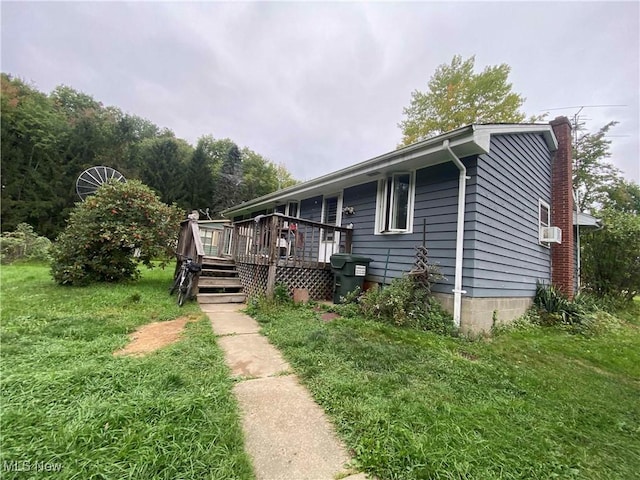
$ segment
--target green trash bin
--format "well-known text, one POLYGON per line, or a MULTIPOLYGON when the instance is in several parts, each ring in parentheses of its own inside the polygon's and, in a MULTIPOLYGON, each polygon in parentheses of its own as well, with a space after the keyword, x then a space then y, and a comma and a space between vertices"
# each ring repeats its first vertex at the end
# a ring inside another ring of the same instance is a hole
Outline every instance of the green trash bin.
POLYGON ((330 258, 331 267, 334 274, 334 289, 333 302, 336 304, 341 303, 341 298, 354 291, 358 288, 362 289, 365 277, 367 273, 369 264, 373 260, 369 258, 352 254, 340 253, 338 254, 333 254, 330 258))

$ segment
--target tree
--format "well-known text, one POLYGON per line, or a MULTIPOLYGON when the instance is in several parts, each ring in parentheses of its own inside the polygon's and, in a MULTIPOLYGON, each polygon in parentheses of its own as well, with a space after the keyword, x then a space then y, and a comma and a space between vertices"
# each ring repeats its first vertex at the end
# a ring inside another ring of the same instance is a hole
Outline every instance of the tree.
POLYGON ((234 142, 228 149, 216 179, 216 189, 213 201, 214 212, 218 214, 223 210, 236 204, 242 202, 242 184, 243 180, 242 175, 242 158, 241 153, 237 145, 234 142))
POLYGON ((582 274, 585 286, 594 293, 601 297, 608 296, 620 298, 629 301, 640 292, 640 215, 607 209, 597 212, 603 223, 603 229, 583 234, 582 239, 582 274))
POLYGON ((281 162, 280 164, 276 165, 276 174, 278 181, 279 189, 286 188, 297 184, 298 182, 291 174, 281 162))
POLYGON ((132 180, 125 183, 111 182, 102 185, 95 194, 82 203, 77 204, 70 217, 66 228, 58 237, 51 250, 52 262, 52 275, 57 283, 65 285, 81 285, 94 282, 115 282, 139 277, 138 264, 142 263, 151 269, 153 259, 167 260, 173 256, 181 214, 176 208, 164 204, 152 190, 137 180, 132 180))
POLYGON ((623 178, 621 180, 605 188, 606 196, 603 202, 603 207, 609 209, 637 215, 640 215, 640 185, 630 182, 626 182, 623 178))
POLYGON ((17 260, 25 260, 46 261, 50 260, 49 253, 51 242, 48 238, 37 235, 32 226, 25 223, 20 223, 13 232, 5 232, 0 235, 0 263, 11 263, 17 260))
POLYGON ((620 171, 605 160, 611 156, 610 151, 611 140, 607 139, 605 134, 619 122, 612 121, 603 126, 595 133, 581 133, 578 137, 573 151, 574 165, 573 186, 578 195, 578 206, 581 211, 594 211, 607 198, 607 191, 621 181, 620 171))
POLYGON ((287 170, 275 165, 245 147, 242 152, 230 138, 216 140, 210 134, 199 138, 196 153, 190 144, 178 138, 167 128, 162 129, 144 118, 124 113, 117 107, 106 106, 89 95, 67 86, 58 86, 48 95, 40 92, 33 86, 3 73, 1 77, 1 167, 2 189, 0 206, 3 232, 13 230, 21 223, 29 223, 38 234, 53 238, 61 231, 78 198, 75 191, 75 180, 84 169, 98 165, 106 165, 117 169, 128 179, 140 179, 157 191, 164 203, 176 203, 185 208, 210 208, 217 204, 220 209, 283 187, 293 182, 287 170))
POLYGON ((243 190, 242 194, 243 200, 255 198, 275 191, 279 189, 277 173, 276 167, 261 156, 247 148, 242 150, 243 186, 243 190))
POLYGON ((64 179, 64 171, 61 167, 61 158, 69 133, 65 117, 56 111, 50 98, 18 79, 2 74, 1 79, 1 138, 2 160, 1 164, 2 194, 1 210, 3 231, 13 230, 18 224, 26 222, 34 226, 38 233, 54 236, 63 222, 66 194, 60 190, 64 179))
MULTIPOLYGON (((403 114, 407 117, 398 125, 402 130, 403 136, 401 145, 407 145, 471 123, 519 123, 524 121, 526 116, 520 110, 525 100, 521 95, 512 91, 512 84, 508 82, 510 67, 506 64, 486 67, 481 73, 474 73, 475 55, 464 61, 460 55, 455 55, 450 64, 443 64, 438 67, 428 83, 427 94, 417 90, 412 92, 410 106, 403 109, 403 114)), ((529 118, 531 122, 541 120, 543 115, 529 118)))
POLYGON ((185 174, 189 160, 192 155, 192 147, 184 141, 166 133, 163 137, 144 140, 140 146, 141 179, 144 183, 158 192, 162 201, 168 204, 177 202, 186 207, 184 203, 184 196, 185 174))
POLYGON ((211 166, 206 152, 204 143, 199 141, 187 168, 187 175, 184 184, 184 188, 186 197, 184 202, 190 210, 211 208, 215 189, 214 179, 211 166))

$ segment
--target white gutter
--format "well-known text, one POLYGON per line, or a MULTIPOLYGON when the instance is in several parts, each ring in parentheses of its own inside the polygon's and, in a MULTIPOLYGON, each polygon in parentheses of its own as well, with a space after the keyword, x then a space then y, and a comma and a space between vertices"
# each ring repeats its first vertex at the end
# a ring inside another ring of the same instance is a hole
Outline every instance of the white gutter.
POLYGON ((459 177, 458 200, 457 222, 456 247, 455 272, 454 287, 453 291, 454 295, 454 322, 456 326, 460 328, 462 295, 466 293, 462 288, 463 251, 464 233, 465 202, 466 196, 466 180, 471 177, 466 177, 466 167, 450 148, 448 139, 443 141, 443 149, 448 152, 451 159, 460 171, 459 177))

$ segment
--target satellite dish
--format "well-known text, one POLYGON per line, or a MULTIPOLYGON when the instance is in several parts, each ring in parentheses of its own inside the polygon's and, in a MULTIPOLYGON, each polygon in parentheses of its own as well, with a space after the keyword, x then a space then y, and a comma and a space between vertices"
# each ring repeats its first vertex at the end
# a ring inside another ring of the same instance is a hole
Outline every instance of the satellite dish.
POLYGON ((124 183, 126 180, 124 176, 113 168, 104 166, 94 166, 83 171, 77 179, 76 182, 76 192, 83 202, 88 196, 89 196, 95 193, 100 186, 108 181, 113 180, 124 183))

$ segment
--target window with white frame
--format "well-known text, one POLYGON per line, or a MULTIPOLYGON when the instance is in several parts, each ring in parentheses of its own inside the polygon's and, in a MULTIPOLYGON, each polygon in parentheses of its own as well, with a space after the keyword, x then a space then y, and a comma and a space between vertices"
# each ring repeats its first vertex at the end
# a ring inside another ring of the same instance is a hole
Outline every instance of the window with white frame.
MULTIPOLYGON (((538 228, 539 236, 543 228, 551 227, 551 214, 550 205, 542 199, 539 199, 539 219, 538 228)), ((548 247, 551 246, 547 243, 540 241, 539 243, 548 247)))
POLYGON ((287 215, 291 217, 299 217, 299 203, 296 201, 289 201, 287 205, 287 215))
MULTIPOLYGON (((338 217, 338 207, 339 199, 336 195, 332 197, 325 197, 323 205, 322 218, 322 223, 333 225, 337 225, 338 217)), ((329 231, 323 230, 323 241, 328 241, 330 242, 334 240, 334 231, 329 231)))
POLYGON ((403 172, 388 175, 383 179, 379 181, 378 188, 376 215, 376 233, 382 234, 387 233, 411 233, 413 225, 413 208, 415 189, 414 172, 403 172))

